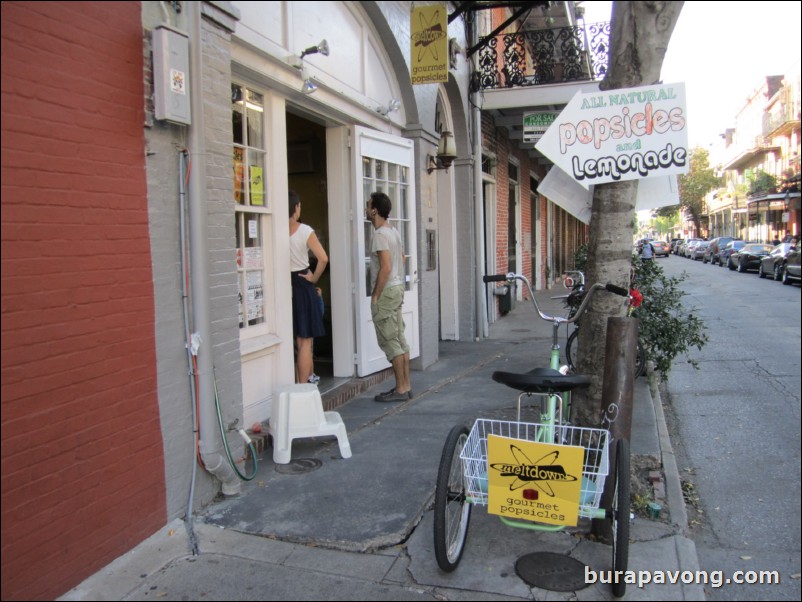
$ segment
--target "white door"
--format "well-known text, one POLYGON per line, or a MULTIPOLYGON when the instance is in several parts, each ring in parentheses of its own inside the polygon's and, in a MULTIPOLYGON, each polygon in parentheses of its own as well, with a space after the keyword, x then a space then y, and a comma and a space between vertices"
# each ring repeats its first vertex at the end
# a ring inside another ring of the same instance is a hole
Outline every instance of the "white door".
POLYGON ((412 142, 403 138, 355 126, 353 140, 354 164, 356 168, 356 181, 352 222, 357 225, 355 258, 357 277, 356 281, 357 369, 359 377, 371 374, 390 366, 378 344, 371 316, 370 301, 370 249, 373 231, 373 225, 365 219, 365 207, 371 192, 380 191, 388 195, 393 203, 389 221, 401 234, 404 247, 405 283, 405 292, 402 312, 405 324, 405 335, 410 348, 410 358, 419 356, 417 249, 414 177, 414 148, 412 142))

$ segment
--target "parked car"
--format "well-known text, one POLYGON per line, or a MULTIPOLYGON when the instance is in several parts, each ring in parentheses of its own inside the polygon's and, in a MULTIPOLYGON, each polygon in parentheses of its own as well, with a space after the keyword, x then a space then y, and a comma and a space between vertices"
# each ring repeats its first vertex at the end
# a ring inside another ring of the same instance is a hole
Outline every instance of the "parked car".
POLYGON ((740 272, 745 272, 751 269, 758 269, 762 258, 768 256, 774 247, 771 245, 760 243, 747 243, 738 251, 730 255, 728 262, 728 266, 731 271, 736 269, 740 272))
POLYGON ((725 265, 729 267, 729 259, 731 255, 741 249, 746 244, 746 241, 740 240, 733 240, 725 245, 724 249, 719 252, 719 265, 723 267, 725 265))
POLYGON ((709 247, 709 241, 698 241, 693 247, 691 257, 689 257, 693 260, 699 260, 704 258, 705 253, 709 247))
POLYGON ((714 238, 711 240, 703 258, 703 263, 709 262, 714 265, 718 260, 718 256, 721 250, 725 247, 727 243, 732 241, 735 237, 724 236, 714 238))
POLYGON ((782 243, 774 247, 770 254, 762 259, 758 271, 759 278, 764 278, 771 275, 775 281, 781 281, 783 278, 784 268, 787 254, 795 248, 791 243, 782 243))
POLYGON ((652 242, 654 255, 656 257, 668 257, 670 251, 668 243, 664 241, 654 240, 650 242, 652 242))
POLYGON ((802 283, 802 274, 800 268, 800 246, 798 245, 786 255, 783 271, 783 284, 788 285, 794 280, 802 283))
POLYGON ((677 254, 678 247, 680 246, 684 239, 680 238, 672 238, 669 244, 670 248, 670 252, 674 254, 677 254))
POLYGON ((694 247, 704 239, 698 238, 692 238, 687 240, 685 244, 683 256, 687 258, 691 258, 694 251, 694 247))

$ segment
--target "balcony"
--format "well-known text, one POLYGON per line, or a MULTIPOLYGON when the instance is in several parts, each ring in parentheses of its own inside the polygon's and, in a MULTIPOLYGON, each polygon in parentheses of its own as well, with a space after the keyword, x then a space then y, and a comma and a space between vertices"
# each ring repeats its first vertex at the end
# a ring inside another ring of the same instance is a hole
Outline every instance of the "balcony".
POLYGON ((610 22, 520 32, 494 36, 479 52, 478 87, 483 90, 496 90, 520 87, 553 85, 563 83, 600 81, 606 75, 608 65, 610 22))
POLYGON ((796 129, 798 130, 800 126, 800 108, 799 101, 795 93, 799 93, 792 86, 785 85, 770 102, 768 110, 763 114, 762 132, 768 138, 778 136, 790 135, 796 129))

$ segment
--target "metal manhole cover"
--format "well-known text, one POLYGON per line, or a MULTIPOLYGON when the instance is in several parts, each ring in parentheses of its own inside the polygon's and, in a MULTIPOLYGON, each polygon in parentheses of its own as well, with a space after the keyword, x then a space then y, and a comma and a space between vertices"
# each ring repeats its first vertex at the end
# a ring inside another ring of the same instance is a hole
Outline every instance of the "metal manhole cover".
POLYGON ((293 475, 309 473, 316 470, 322 466, 322 462, 320 460, 312 458, 298 458, 300 459, 295 459, 286 464, 279 464, 275 465, 275 471, 281 474, 293 475))
POLYGON ((552 591, 561 592, 577 591, 585 588, 589 585, 585 581, 585 565, 576 559, 562 554, 546 552, 528 554, 519 558, 515 565, 517 575, 529 585, 552 591))

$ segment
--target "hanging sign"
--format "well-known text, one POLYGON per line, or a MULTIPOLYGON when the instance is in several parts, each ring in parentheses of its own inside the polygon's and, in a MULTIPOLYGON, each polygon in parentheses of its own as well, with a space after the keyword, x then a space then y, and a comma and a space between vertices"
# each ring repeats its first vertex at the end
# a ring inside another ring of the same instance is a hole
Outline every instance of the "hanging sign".
POLYGON ((413 7, 411 11, 411 22, 410 26, 411 36, 410 50, 411 84, 421 84, 447 82, 448 78, 447 10, 445 4, 430 5, 413 7))
POLYGON ((584 453, 584 447, 547 444, 489 435, 487 439, 488 485, 488 512, 509 518, 558 525, 576 526, 578 520, 584 453))
POLYGON ((523 139, 524 143, 533 143, 538 141, 545 133, 560 113, 557 111, 542 111, 538 112, 524 113, 523 118, 523 139))
POLYGON ((577 93, 534 147, 585 188, 597 184, 685 173, 689 172, 689 161, 686 100, 684 83, 611 90, 587 94, 577 93))

